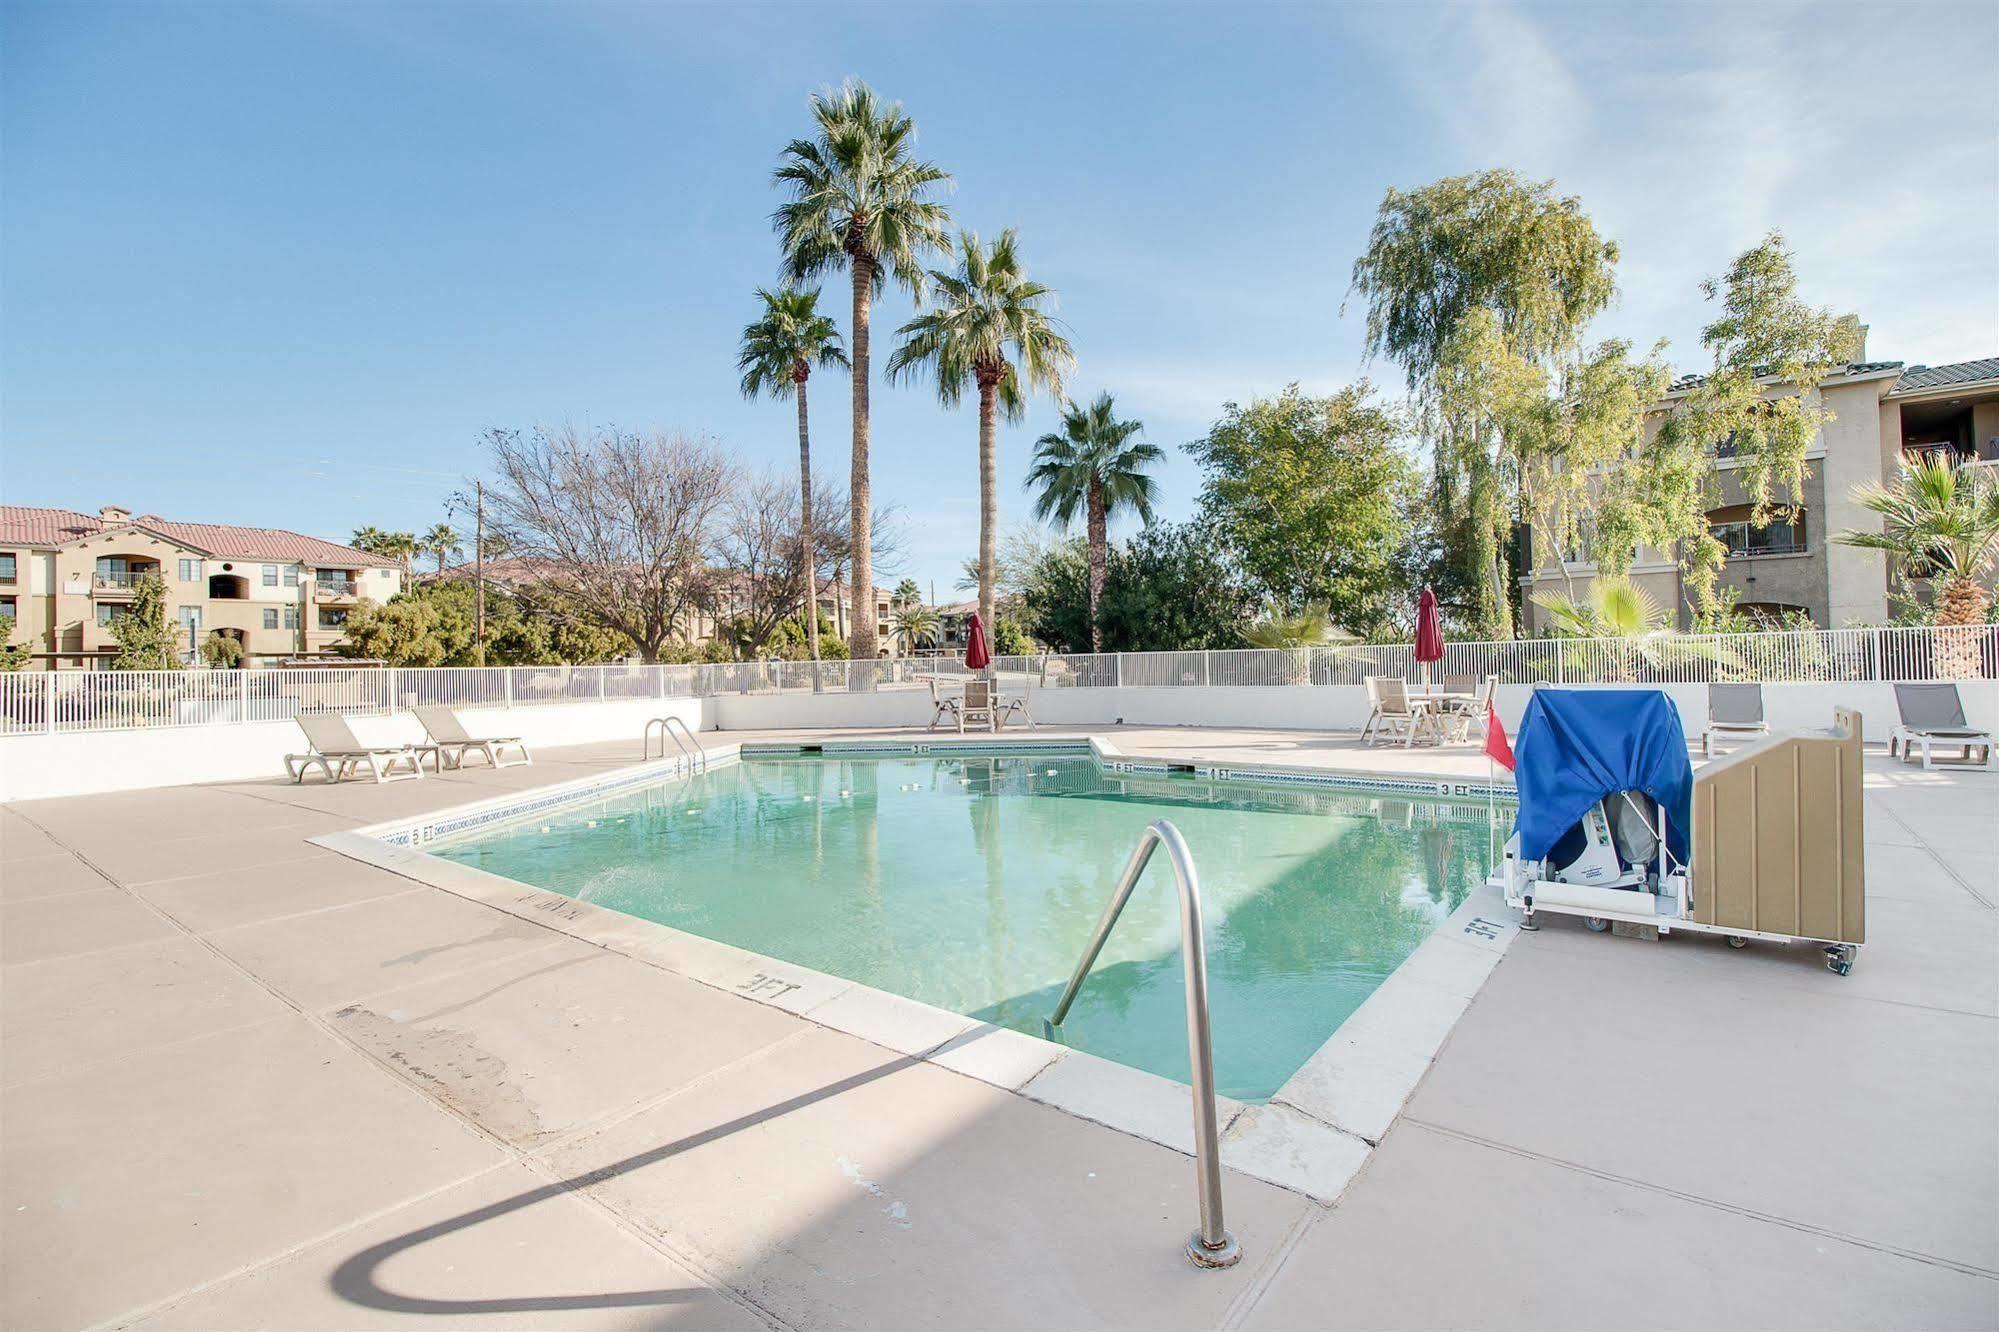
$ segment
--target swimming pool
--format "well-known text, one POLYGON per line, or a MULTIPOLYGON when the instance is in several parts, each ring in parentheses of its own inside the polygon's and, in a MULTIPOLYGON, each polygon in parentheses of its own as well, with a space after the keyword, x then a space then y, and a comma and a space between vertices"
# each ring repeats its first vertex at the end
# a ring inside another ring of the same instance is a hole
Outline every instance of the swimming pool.
POLYGON ((1188 1072, 1177 910, 1165 861, 1156 859, 1060 1031, 1045 1023, 1141 830, 1156 817, 1172 818, 1190 844, 1203 880, 1218 1091, 1243 1101, 1265 1101, 1488 874, 1491 840, 1484 805, 1393 795, 1106 772, 1087 754, 953 752, 887 757, 754 757, 683 780, 642 787, 429 844, 429 853, 525 883, 1061 1043, 1185 1082, 1188 1072))

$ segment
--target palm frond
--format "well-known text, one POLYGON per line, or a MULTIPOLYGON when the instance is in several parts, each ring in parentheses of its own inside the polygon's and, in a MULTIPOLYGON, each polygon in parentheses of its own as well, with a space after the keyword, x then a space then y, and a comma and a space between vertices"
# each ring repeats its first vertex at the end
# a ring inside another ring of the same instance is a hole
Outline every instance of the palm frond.
POLYGON ((951 176, 933 163, 914 159, 915 125, 899 104, 885 104, 867 84, 853 80, 813 95, 809 104, 818 132, 813 139, 796 139, 784 146, 772 182, 791 196, 772 215, 787 280, 802 282, 863 257, 869 264, 869 280, 877 291, 891 278, 920 295, 926 277, 920 261, 925 254, 946 248, 949 212, 930 194, 951 187, 951 176))

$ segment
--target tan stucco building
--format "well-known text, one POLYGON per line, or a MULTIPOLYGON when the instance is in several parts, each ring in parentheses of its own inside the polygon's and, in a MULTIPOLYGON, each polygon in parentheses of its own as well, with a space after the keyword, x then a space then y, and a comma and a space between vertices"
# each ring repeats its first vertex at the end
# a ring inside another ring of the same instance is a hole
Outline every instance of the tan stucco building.
POLYGON ((184 648, 218 633, 240 641, 245 665, 324 654, 344 638, 347 613, 362 600, 385 602, 403 589, 404 570, 393 561, 287 530, 178 522, 109 505, 94 515, 59 509, 0 506, 0 617, 8 642, 30 647, 33 668, 86 668, 105 664, 116 649, 111 624, 129 610, 135 585, 148 573, 163 579, 169 621, 177 626, 184 648))
MULTIPOLYGON (((1742 609, 1772 617, 1801 610, 1822 628, 1888 622, 1892 579, 1882 553, 1833 544, 1830 535, 1848 530, 1878 530, 1878 519, 1850 498, 1856 484, 1890 480, 1905 456, 1938 451, 1960 465, 1999 469, 1999 357, 1932 367, 1890 362, 1855 362, 1825 380, 1818 392, 1831 417, 1809 450, 1803 495, 1778 494, 1779 501, 1794 506, 1793 518, 1758 528, 1749 522, 1749 505, 1724 444, 1717 449, 1718 492, 1706 518, 1730 550, 1719 584, 1736 590, 1742 609)), ((1536 635, 1546 630, 1549 612, 1532 603, 1534 594, 1548 590, 1584 596, 1597 570, 1584 551, 1557 552, 1529 535, 1535 572, 1522 579, 1522 633, 1536 635)), ((1690 624, 1693 609, 1675 553, 1640 549, 1629 576, 1665 606, 1677 607, 1681 628, 1690 624)), ((1648 429, 1655 429, 1699 380, 1682 379, 1650 415, 1648 429)))

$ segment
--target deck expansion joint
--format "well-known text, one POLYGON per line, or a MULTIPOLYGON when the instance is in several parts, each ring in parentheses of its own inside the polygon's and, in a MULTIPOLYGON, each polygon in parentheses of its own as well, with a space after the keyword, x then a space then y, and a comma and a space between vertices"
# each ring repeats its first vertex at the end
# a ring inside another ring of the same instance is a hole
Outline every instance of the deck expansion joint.
POLYGON ((1480 1146, 1596 1178, 1797 1231, 1998 1282, 1999 1271, 1871 1239, 1592 1166, 1510 1144, 1407 1114, 1401 1120, 1412 1126, 1473 1145, 1480 1146))

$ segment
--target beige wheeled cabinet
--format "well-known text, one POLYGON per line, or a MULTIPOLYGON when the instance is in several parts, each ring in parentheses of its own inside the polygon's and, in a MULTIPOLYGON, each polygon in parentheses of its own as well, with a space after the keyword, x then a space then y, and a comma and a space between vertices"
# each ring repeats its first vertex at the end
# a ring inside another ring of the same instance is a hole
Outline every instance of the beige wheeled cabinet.
MULTIPOLYGON (((1639 887, 1609 888, 1545 878, 1541 863, 1519 860, 1515 841, 1494 878, 1530 929, 1540 911, 1582 916, 1596 930, 1618 921, 1654 926, 1662 935, 1678 929, 1721 935, 1737 948, 1752 940, 1819 942, 1834 972, 1846 975, 1865 936, 1861 718, 1857 712, 1838 708, 1831 731, 1774 734, 1705 766, 1694 776, 1688 865, 1661 862, 1639 887)), ((1663 845, 1664 817, 1654 810, 1663 845)))

